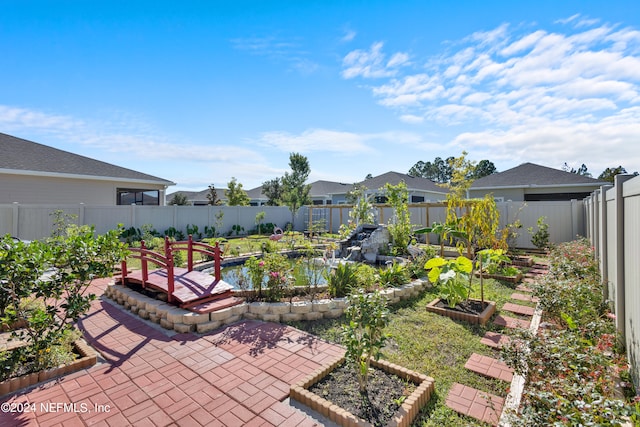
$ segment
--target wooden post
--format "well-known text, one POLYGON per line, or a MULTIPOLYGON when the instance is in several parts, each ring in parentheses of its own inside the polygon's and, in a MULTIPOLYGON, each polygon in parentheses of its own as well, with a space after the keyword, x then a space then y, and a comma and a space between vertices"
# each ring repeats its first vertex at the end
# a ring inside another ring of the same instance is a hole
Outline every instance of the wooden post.
POLYGON ((121 261, 121 274, 122 280, 121 278, 122 284, 124 287, 125 285, 126 278, 127 272, 127 267, 126 258, 121 261))
POLYGON ((146 256, 146 248, 144 240, 142 240, 141 243, 141 256, 142 280, 142 284, 143 288, 145 288, 146 282, 148 279, 148 268, 146 256))
POLYGON ((310 205, 309 208, 309 215, 308 228, 310 240, 312 238, 313 222, 313 216, 312 218, 313 210, 313 206, 310 205))
POLYGON ((168 293, 167 302, 172 303, 174 298, 173 296, 174 290, 174 271, 172 250, 170 246, 169 246, 166 253, 165 253, 167 269, 167 277, 168 293))
POLYGON ((189 234, 188 239, 187 251, 188 253, 187 258, 188 258, 187 262, 188 266, 188 270, 190 273, 193 269, 193 239, 191 234, 189 234))
POLYGON ((222 261, 221 254, 224 252, 220 249, 219 242, 216 242, 214 250, 214 270, 215 280, 216 282, 220 280, 221 280, 221 259, 222 261))

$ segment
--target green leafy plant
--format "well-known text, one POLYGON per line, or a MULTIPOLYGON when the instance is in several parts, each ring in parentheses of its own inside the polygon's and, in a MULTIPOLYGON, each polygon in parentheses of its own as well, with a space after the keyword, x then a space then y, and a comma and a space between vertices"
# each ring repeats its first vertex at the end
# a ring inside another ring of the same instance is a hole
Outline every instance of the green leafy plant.
POLYGON ((388 228, 392 238, 392 254, 397 255, 403 255, 408 253, 408 246, 411 240, 412 228, 408 206, 408 190, 405 182, 402 181, 396 185, 385 184, 384 189, 387 198, 394 210, 393 218, 389 222, 388 228))
POLYGON ((194 239, 199 240, 201 240, 203 235, 202 234, 199 230, 199 227, 196 225, 192 225, 188 224, 187 223, 186 228, 187 235, 191 235, 194 239))
POLYGON ((537 229, 534 231, 533 227, 529 227, 528 230, 529 234, 531 234, 531 242, 539 249, 545 250, 549 248, 549 235, 548 226, 545 222, 546 216, 540 216, 537 221, 537 229))
POLYGON ((346 347, 346 360, 353 365, 358 378, 360 393, 367 393, 368 376, 372 359, 378 360, 381 355, 381 349, 384 345, 387 338, 383 331, 389 322, 388 311, 385 299, 378 291, 368 294, 360 290, 350 295, 348 306, 346 310, 347 323, 342 330, 343 343, 346 347))
POLYGON ((251 281, 252 289, 256 291, 258 298, 262 298, 262 290, 264 278, 265 271, 266 269, 264 260, 259 260, 253 256, 246 260, 244 265, 247 269, 250 282, 251 281))
POLYGON ((255 217, 255 221, 256 227, 258 234, 262 234, 262 223, 264 220, 266 216, 266 211, 262 211, 257 213, 255 217))
POLYGON ((473 267, 473 262, 464 256, 460 256, 454 260, 448 260, 438 257, 430 259, 425 265, 425 269, 430 270, 428 276, 429 280, 434 284, 438 286, 440 295, 442 299, 447 301, 448 305, 452 308, 464 300, 468 299, 470 288, 468 284, 473 267))
POLYGON ((1 374, 5 378, 12 375, 16 369, 34 371, 49 368, 63 359, 60 353, 65 345, 65 339, 71 334, 73 322, 88 310, 95 295, 86 293, 92 278, 109 276, 113 272, 113 268, 126 254, 125 245, 118 240, 122 229, 110 231, 103 235, 96 235, 93 227, 72 224, 63 230, 56 230, 51 238, 44 241, 33 241, 28 244, 17 242, 7 236, 0 240, 0 282, 2 289, 4 309, 4 321, 8 323, 21 323, 25 326, 12 332, 12 338, 26 342, 27 346, 20 349, 14 354, 2 357, 3 363, 18 363, 11 366, 3 365, 1 374), (42 304, 28 306, 22 303, 24 296, 30 296, 42 304), (27 362, 30 368, 19 367, 27 362))
POLYGON ((170 227, 164 231, 164 235, 174 239, 178 241, 181 241, 185 239, 185 236, 183 231, 179 230, 172 226, 170 227))
POLYGON ((432 233, 438 235, 438 241, 440 245, 440 257, 444 257, 444 246, 447 241, 451 243, 454 237, 455 238, 467 240, 467 234, 459 228, 460 220, 443 223, 434 222, 431 227, 423 228, 413 231, 417 234, 423 234, 432 233))
POLYGON ((385 268, 379 271, 379 278, 381 286, 386 287, 398 287, 403 285, 407 283, 409 279, 408 273, 406 267, 399 263, 394 262, 390 264, 385 268))
POLYGON ((336 268, 325 273, 325 281, 326 279, 329 294, 333 297, 346 297, 357 282, 357 275, 356 277, 357 265, 347 262, 338 264, 336 268))

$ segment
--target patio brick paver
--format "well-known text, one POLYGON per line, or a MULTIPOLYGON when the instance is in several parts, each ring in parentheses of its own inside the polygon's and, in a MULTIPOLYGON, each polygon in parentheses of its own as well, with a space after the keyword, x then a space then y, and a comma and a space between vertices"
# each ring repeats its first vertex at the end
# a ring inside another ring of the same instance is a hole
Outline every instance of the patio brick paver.
POLYGON ((511 329, 518 329, 516 328, 528 329, 530 325, 530 321, 501 315, 497 315, 492 322, 496 325, 511 329))
MULTIPOLYGON (((519 284, 521 285, 517 285, 515 289, 520 292, 532 293, 533 291, 532 289, 525 284, 519 284)), ((533 282, 533 279, 529 279, 529 283, 533 282)), ((525 282, 527 282, 527 279, 525 279, 525 282)))
POLYGON ((487 331, 481 339, 480 342, 483 344, 493 348, 499 348, 508 343, 512 339, 508 336, 500 333, 489 331, 487 331))
POLYGON ((535 303, 539 302, 539 298, 534 296, 520 293, 512 293, 511 297, 510 298, 515 300, 527 302, 531 302, 535 303))
POLYGON ((533 316, 534 312, 535 312, 535 308, 518 304, 510 303, 508 302, 503 305, 502 310, 504 310, 512 312, 518 314, 529 316, 533 316))
MULTIPOLYGON (((316 421, 282 401, 288 397, 290 385, 304 377, 326 362, 342 355, 344 349, 287 326, 255 321, 240 322, 203 336, 192 334, 175 334, 150 324, 102 299, 92 302, 91 310, 77 323, 87 341, 100 352, 105 361, 90 368, 39 385, 34 388, 0 399, 3 403, 34 403, 37 411, 21 413, 0 412, 0 426, 42 425, 86 426, 163 425, 213 426, 264 425, 317 425, 316 421), (78 409, 82 403, 88 407, 87 411, 66 409, 47 412, 40 408, 47 403, 75 403, 78 409), (95 404, 102 405, 103 411, 95 411, 95 404)), ((93 283, 90 290, 100 296, 109 281, 101 278, 93 283)))
POLYGON ((504 405, 504 398, 466 386, 458 383, 454 383, 451 388, 444 404, 455 411, 493 425, 497 425, 504 405))
POLYGON ((512 379, 514 370, 505 363, 497 359, 491 357, 473 353, 465 364, 465 368, 477 373, 491 378, 495 378, 510 382, 512 379))

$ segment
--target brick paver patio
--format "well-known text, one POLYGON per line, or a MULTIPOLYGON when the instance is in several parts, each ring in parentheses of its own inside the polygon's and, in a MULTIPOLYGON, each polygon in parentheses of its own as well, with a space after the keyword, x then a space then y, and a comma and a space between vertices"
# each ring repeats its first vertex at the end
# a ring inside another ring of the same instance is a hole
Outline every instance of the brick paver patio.
POLYGON ((536 308, 508 302, 503 305, 502 310, 503 310, 522 315, 531 316, 535 313, 535 309, 536 308))
POLYGON ((495 358, 474 353, 473 353, 465 364, 465 368, 484 376, 500 379, 504 381, 510 382, 513 377, 514 370, 503 362, 495 358))
POLYGON ((458 412, 472 417, 493 425, 497 425, 504 403, 504 398, 466 386, 454 382, 448 394, 445 402, 446 406, 458 412))
MULTIPOLYGON (((5 426, 143 426, 237 426, 241 425, 264 426, 316 426, 314 420, 285 402, 291 385, 322 365, 344 353, 342 348, 287 326, 253 321, 240 322, 208 335, 178 334, 160 329, 117 307, 104 298, 92 302, 91 310, 78 324, 88 342, 101 353, 106 361, 91 368, 42 384, 33 389, 3 398, 1 402, 35 404, 30 412, 12 413, 0 412, 0 425, 5 426)), ((101 294, 109 281, 102 279, 92 284, 92 293, 101 294)))

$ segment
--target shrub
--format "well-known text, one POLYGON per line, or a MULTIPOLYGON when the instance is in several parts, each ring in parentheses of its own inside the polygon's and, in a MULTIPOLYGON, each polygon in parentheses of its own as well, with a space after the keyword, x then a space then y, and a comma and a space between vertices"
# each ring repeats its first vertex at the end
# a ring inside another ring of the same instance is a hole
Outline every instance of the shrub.
POLYGON ((393 262, 384 269, 380 270, 379 274, 380 282, 381 286, 386 287, 398 287, 403 285, 407 283, 409 279, 407 270, 403 265, 399 263, 393 262))
POLYGON ((347 323, 342 330, 343 343, 346 347, 346 360, 353 365, 358 377, 360 393, 365 393, 367 384, 371 358, 378 360, 381 354, 380 350, 386 342, 386 337, 382 332, 389 322, 386 299, 377 292, 367 294, 360 290, 349 296, 349 304, 346 310, 347 323))
POLYGON ((356 274, 357 268, 354 263, 344 262, 346 263, 341 263, 332 271, 325 272, 325 279, 327 283, 328 291, 331 297, 344 297, 349 294, 352 288, 357 282, 356 274))
POLYGON ((447 301, 448 305, 452 308, 469 297, 469 280, 473 267, 472 262, 464 256, 460 256, 454 260, 448 260, 438 257, 430 259, 425 265, 425 269, 430 270, 428 277, 430 281, 438 286, 440 297, 447 301))
POLYGON ((529 227, 528 231, 532 236, 531 241, 537 248, 542 249, 547 249, 549 246, 549 237, 548 226, 545 222, 546 216, 540 216, 537 221, 537 229, 538 230, 534 231, 533 227, 529 227))

